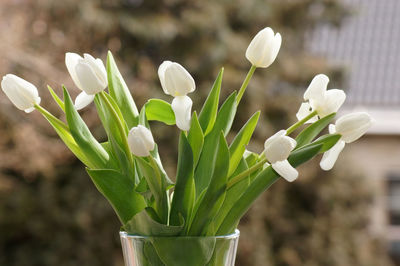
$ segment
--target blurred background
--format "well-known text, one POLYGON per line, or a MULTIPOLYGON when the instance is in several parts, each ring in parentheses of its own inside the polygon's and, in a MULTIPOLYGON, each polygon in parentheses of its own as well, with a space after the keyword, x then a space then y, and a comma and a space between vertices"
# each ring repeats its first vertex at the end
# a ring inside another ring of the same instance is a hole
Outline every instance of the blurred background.
MULTIPOLYGON (((225 67, 222 98, 240 86, 250 66, 244 55, 251 38, 266 25, 283 34, 283 43, 278 58, 270 68, 257 70, 242 102, 232 131, 237 131, 252 113, 261 110, 262 116, 249 149, 260 153, 265 139, 276 131, 293 123, 305 89, 315 74, 325 73, 332 79, 328 88, 343 88, 349 96, 342 113, 358 110, 368 110, 377 121, 369 133, 359 141, 347 146, 333 171, 323 172, 319 167, 319 157, 300 169, 300 178, 292 184, 280 180, 258 199, 239 225, 241 234, 236 265, 377 266, 399 265, 400 251, 400 50, 400 2, 396 0, 204 0, 75 0, 63 1, 41 0, 0 0, 0 75, 14 73, 37 85, 44 106, 55 115, 63 117, 45 88, 48 83, 61 95, 61 84, 65 84, 74 96, 78 93, 64 65, 65 52, 90 53, 105 60, 107 49, 112 51, 139 107, 151 96, 171 101, 161 90, 156 70, 163 60, 177 61, 186 67, 196 80, 197 90, 191 94, 196 111, 205 98, 220 68, 225 67)), ((82 165, 65 147, 38 112, 27 114, 16 109, 1 92, 0 103, 0 265, 9 266, 59 265, 123 266, 118 233, 120 224, 108 203, 93 186, 82 165)), ((177 129, 153 123, 156 141, 160 146, 163 161, 171 177, 175 174, 177 138, 177 129)), ((97 138, 105 138, 93 105, 81 113, 97 138)))

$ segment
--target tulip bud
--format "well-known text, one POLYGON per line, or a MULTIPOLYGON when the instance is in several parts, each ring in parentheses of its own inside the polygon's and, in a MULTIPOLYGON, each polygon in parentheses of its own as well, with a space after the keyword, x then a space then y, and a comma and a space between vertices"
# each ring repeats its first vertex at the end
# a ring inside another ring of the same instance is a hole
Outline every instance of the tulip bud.
POLYGON ((359 112, 348 114, 343 116, 337 120, 335 125, 329 125, 329 133, 333 134, 337 133, 342 135, 341 139, 329 150, 325 152, 321 160, 320 165, 323 170, 330 170, 334 165, 339 155, 345 146, 345 144, 353 142, 358 139, 365 134, 373 122, 369 114, 364 112, 359 112))
POLYGON ((88 54, 84 54, 83 58, 79 55, 75 53, 66 53, 65 60, 66 65, 69 72, 76 86, 85 93, 79 96, 80 98, 76 100, 75 104, 77 108, 81 109, 87 105, 94 99, 94 95, 104 90, 107 86, 107 75, 106 70, 103 63, 101 59, 97 58, 97 60, 88 54), (83 105, 84 102, 86 105, 83 105))
POLYGON ((140 125, 136 127, 133 127, 130 131, 128 135, 128 141, 129 147, 131 151, 134 155, 142 157, 149 156, 151 151, 155 148, 155 144, 151 131, 145 127, 141 125, 140 125))
POLYGON ((192 77, 187 70, 177 63, 169 61, 164 61, 159 67, 158 72, 159 78, 163 89, 165 93, 175 97, 178 96, 183 96, 195 90, 195 83, 192 77))
POLYGON ((249 45, 246 51, 246 57, 255 67, 265 68, 269 66, 273 63, 276 58, 280 48, 282 40, 281 35, 277 32, 274 36, 274 32, 270 27, 266 27, 257 34, 253 39, 249 45))
POLYGON ((10 100, 18 109, 23 110, 27 113, 31 112, 35 109, 34 106, 36 104, 40 104, 41 98, 39 97, 37 88, 34 85, 27 81, 12 74, 8 74, 3 77, 1 84, 2 89, 7 96, 10 100))
POLYGON ((298 177, 298 173, 295 168, 291 166, 287 160, 291 152, 296 146, 297 144, 295 140, 287 136, 286 135, 286 130, 281 130, 274 135, 267 139, 264 144, 265 148, 264 152, 267 159, 271 163, 272 167, 277 173, 290 182, 294 181, 298 177))
POLYGON ((187 96, 176 96, 173 101, 172 100, 171 106, 174 112, 176 121, 176 124, 178 128, 184 131, 186 131, 190 129, 191 116, 192 100, 187 96))

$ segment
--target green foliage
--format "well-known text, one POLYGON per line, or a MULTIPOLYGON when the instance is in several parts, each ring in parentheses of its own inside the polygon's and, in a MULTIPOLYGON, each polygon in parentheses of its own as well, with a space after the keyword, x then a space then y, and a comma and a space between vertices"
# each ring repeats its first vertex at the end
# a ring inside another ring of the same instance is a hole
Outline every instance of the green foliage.
POLYGON ((228 146, 224 137, 223 132, 220 132, 220 136, 217 148, 216 159, 213 174, 208 187, 203 198, 202 198, 199 206, 195 213, 193 213, 194 217, 190 225, 189 235, 193 235, 195 236, 207 234, 208 230, 207 226, 209 225, 216 214, 220 208, 224 200, 227 180, 227 176, 229 167, 229 151, 228 146))
POLYGON ((214 125, 216 118, 218 109, 219 97, 221 89, 222 80, 223 74, 223 68, 222 68, 219 73, 210 92, 209 93, 207 98, 205 102, 199 115, 199 122, 205 135, 206 135, 210 132, 214 125))
POLYGON ((241 160, 245 151, 245 147, 247 146, 256 127, 260 113, 261 112, 258 112, 254 114, 242 128, 236 136, 229 148, 230 160, 228 175, 229 177, 236 169, 236 168, 241 160))
POLYGON ((209 134, 204 138, 203 150, 200 156, 195 172, 195 177, 196 195, 199 195, 203 190, 207 188, 211 179, 214 168, 216 158, 217 154, 217 149, 214 148, 217 147, 220 136, 219 136, 221 131, 226 135, 227 135, 232 124, 234 116, 236 112, 236 91, 228 97, 220 108, 217 117, 216 121, 213 128, 209 134))
POLYGON ((135 186, 133 181, 129 178, 114 170, 104 169, 86 169, 96 187, 107 199, 111 204, 123 224, 125 224, 133 217, 138 213, 142 211, 146 206, 145 200, 140 194, 135 191, 135 186))
POLYGON ((107 164, 109 157, 107 153, 97 140, 93 136, 85 123, 76 110, 69 95, 68 91, 64 88, 64 97, 66 117, 70 130, 71 134, 90 164, 97 168, 103 169, 107 164))
POLYGON ((296 138, 297 144, 296 148, 302 147, 303 145, 307 144, 313 140, 321 131, 327 127, 334 117, 335 117, 336 113, 333 113, 321 119, 320 119, 309 126, 301 132, 299 134, 296 138))
POLYGON ((191 146, 193 155, 193 165, 196 166, 200 157, 204 143, 204 135, 198 120, 196 111, 195 111, 192 118, 191 123, 190 129, 188 135, 188 140, 191 146))
MULTIPOLYGON (((195 186, 193 176, 194 171, 193 166, 194 164, 191 146, 187 138, 182 131, 180 135, 179 148, 179 155, 177 169, 176 182, 171 206, 170 221, 171 225, 176 225, 179 221, 182 216, 187 222, 191 215, 193 207, 195 200, 195 186)), ((187 228, 188 224, 186 222, 185 227, 187 228)))
POLYGON ((130 128, 136 126, 138 123, 138 116, 139 114, 137 108, 130 92, 128 88, 117 67, 111 52, 109 50, 107 58, 107 70, 108 86, 110 94, 114 99, 120 108, 127 125, 130 128))
POLYGON ((175 123, 175 115, 172 109, 170 104, 162 100, 158 99, 150 99, 145 105, 145 111, 146 117, 148 121, 157 121, 162 122, 168 125, 174 125, 175 123))

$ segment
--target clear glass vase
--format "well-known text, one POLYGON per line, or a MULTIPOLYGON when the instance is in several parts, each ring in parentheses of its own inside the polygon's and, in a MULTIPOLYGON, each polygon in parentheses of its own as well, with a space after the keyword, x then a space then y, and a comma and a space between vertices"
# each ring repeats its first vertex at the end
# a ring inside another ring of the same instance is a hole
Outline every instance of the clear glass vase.
POLYGON ((240 233, 238 229, 233 234, 222 236, 190 237, 192 236, 168 237, 155 237, 130 235, 125 232, 120 232, 120 234, 125 264, 125 266, 234 266, 235 262, 236 252, 240 233))

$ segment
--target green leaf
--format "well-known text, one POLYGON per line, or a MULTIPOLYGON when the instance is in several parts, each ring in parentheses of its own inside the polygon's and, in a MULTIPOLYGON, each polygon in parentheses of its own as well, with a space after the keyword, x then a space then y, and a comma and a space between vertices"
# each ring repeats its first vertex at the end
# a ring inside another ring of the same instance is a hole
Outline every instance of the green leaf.
MULTIPOLYGON (((243 157, 244 158, 248 166, 248 167, 252 167, 254 165, 258 162, 259 162, 260 156, 257 154, 253 152, 250 152, 246 155, 245 153, 243 157)), ((233 176, 235 175, 230 175, 233 176)))
MULTIPOLYGON (((228 213, 234 206, 237 201, 244 192, 249 185, 250 183, 250 179, 249 177, 244 179, 237 183, 228 190, 227 190, 225 198, 223 203, 221 207, 213 220, 214 228, 219 228, 224 219, 228 213)), ((246 163, 245 159, 242 158, 236 170, 233 174, 235 176, 248 169, 247 163, 246 163)))
POLYGON ((201 127, 197 118, 197 114, 196 111, 195 111, 191 120, 191 124, 190 129, 188 133, 188 140, 192 149, 193 153, 193 157, 194 167, 196 166, 200 156, 203 146, 204 140, 204 136, 201 127))
POLYGON ((340 139, 342 136, 339 134, 327 134, 320 137, 316 140, 310 144, 309 144, 302 147, 304 148, 308 146, 320 144, 323 144, 322 149, 321 147, 320 153, 326 152, 327 151, 333 147, 340 139))
POLYGON ((65 114, 65 108, 64 103, 58 96, 50 86, 48 85, 47 87, 51 95, 61 109, 65 114))
POLYGON ((220 137, 220 132, 223 131, 225 137, 228 133, 232 124, 236 111, 237 107, 236 102, 236 92, 233 92, 226 100, 221 107, 218 113, 216 121, 212 130, 204 139, 204 142, 202 150, 199 161, 195 170, 195 177, 196 195, 199 195, 209 185, 214 169, 215 162, 216 158, 218 142, 220 137))
POLYGON ((97 169, 93 170, 89 169, 86 169, 96 187, 107 199, 111 204, 116 212, 122 223, 125 224, 135 215, 143 210, 146 206, 144 199, 140 194, 135 191, 133 181, 127 177, 123 175, 117 171, 108 169, 97 169))
POLYGON ((229 149, 222 131, 220 134, 219 142, 217 150, 217 155, 213 174, 211 180, 210 184, 198 209, 190 226, 189 235, 203 235, 209 232, 208 225, 209 225, 223 203, 225 195, 227 181, 227 177, 229 166, 229 149))
POLYGON ((179 235, 183 228, 184 222, 183 218, 181 218, 181 223, 177 226, 173 226, 160 223, 151 218, 149 214, 150 208, 147 208, 142 210, 131 218, 126 224, 125 222, 124 229, 127 233, 136 235, 149 236, 175 236, 179 235))
POLYGON ((37 110, 42 114, 51 125, 54 129, 58 135, 66 145, 77 158, 88 167, 93 168, 94 164, 87 158, 75 141, 69 130, 68 126, 54 116, 46 110, 40 106, 36 106, 37 110))
POLYGON ((93 136, 85 123, 75 108, 73 104, 70 96, 68 92, 65 87, 63 87, 64 93, 64 99, 65 105, 66 117, 71 134, 83 153, 84 153, 86 158, 92 163, 95 168, 103 168, 106 166, 109 159, 109 155, 97 140, 93 136))
POLYGON ((155 210, 157 214, 161 219, 162 222, 166 223, 168 219, 168 198, 164 182, 161 175, 160 171, 157 164, 157 169, 154 169, 152 165, 147 162, 144 158, 140 157, 135 157, 137 163, 141 172, 145 179, 155 200, 155 210))
POLYGON ((210 261, 213 254, 216 241, 217 240, 213 237, 157 237, 152 239, 153 246, 156 250, 159 257, 164 264, 168 266, 205 266, 210 261))
POLYGON ((146 106, 145 110, 147 119, 150 121, 157 121, 162 122, 168 125, 174 125, 175 123, 175 115, 172 108, 170 104, 162 100, 158 99, 151 99, 144 105, 146 106))
POLYGON ((121 172, 134 180, 134 169, 126 150, 123 139, 122 138, 127 136, 120 135, 121 133, 111 112, 107 105, 102 98, 98 95, 96 95, 94 101, 96 106, 97 112, 105 130, 108 137, 109 143, 113 153, 115 155, 113 159, 117 159, 116 163, 118 163, 121 172))
POLYGON ((333 113, 315 122, 309 126, 299 133, 299 134, 296 138, 297 144, 296 149, 303 146, 304 145, 309 143, 327 126, 328 126, 331 121, 335 117, 336 113, 333 113))
POLYGON ((111 97, 113 98, 120 108, 124 118, 128 126, 128 128, 132 128, 138 124, 138 119, 139 113, 131 94, 122 76, 119 71, 111 52, 109 50, 107 58, 107 68, 108 86, 111 97))
POLYGON ((190 145, 184 133, 182 131, 180 135, 179 146, 179 152, 177 172, 176 181, 173 198, 171 206, 170 219, 170 224, 175 225, 179 222, 180 215, 181 216, 187 221, 188 221, 192 211, 195 199, 195 189, 193 175, 193 161, 192 150, 190 145))
POLYGON ((234 172, 242 158, 244 152, 246 147, 247 146, 256 127, 260 113, 259 111, 252 116, 242 128, 236 136, 233 141, 229 148, 230 158, 230 163, 229 167, 228 176, 229 176, 234 172))
MULTIPOLYGON (((254 179, 246 190, 231 209, 228 213, 223 222, 217 231, 217 235, 222 235, 227 234, 233 232, 241 217, 245 214, 252 204, 261 194, 263 192, 270 187, 273 183, 279 179, 279 175, 269 166, 260 172, 254 179)), ((288 159, 289 163, 294 167, 296 167, 305 162, 311 159, 318 154, 324 144, 314 144, 305 148, 301 148, 296 151, 292 152, 288 159)))
POLYGON ((210 132, 213 127, 215 122, 218 109, 219 97, 221 88, 222 78, 224 70, 223 67, 220 71, 206 100, 199 115, 199 122, 205 135, 206 135, 210 132))

